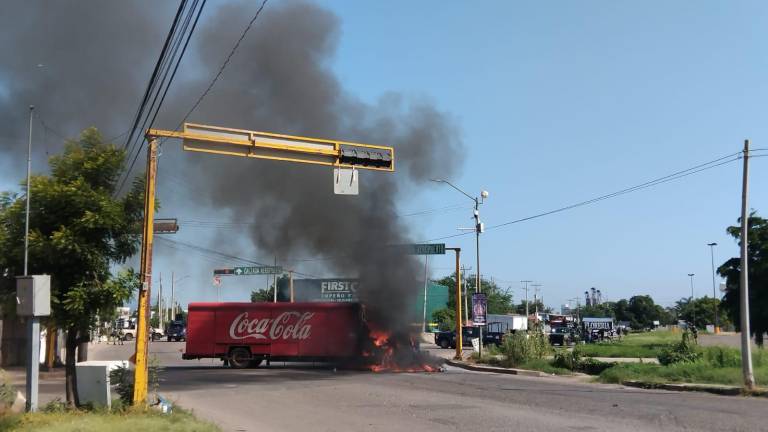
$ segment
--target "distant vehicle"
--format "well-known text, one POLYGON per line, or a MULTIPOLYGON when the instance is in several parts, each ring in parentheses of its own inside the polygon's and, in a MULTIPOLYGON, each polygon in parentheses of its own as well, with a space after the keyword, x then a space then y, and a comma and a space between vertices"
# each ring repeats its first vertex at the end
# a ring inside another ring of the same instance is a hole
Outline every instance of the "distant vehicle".
POLYGON ((167 341, 186 341, 187 333, 186 327, 183 322, 179 321, 172 321, 168 327, 167 336, 167 341))
POLYGON ((513 333, 518 330, 528 330, 528 317, 524 315, 494 314, 487 314, 487 321, 490 323, 498 323, 500 327, 497 331, 507 332, 511 332, 513 333))
POLYGON ((135 318, 121 318, 114 321, 114 331, 116 335, 122 333, 122 339, 126 341, 131 341, 136 338, 136 323, 135 318))
MULTIPOLYGON (((501 344, 505 332, 500 331, 502 327, 500 323, 489 323, 483 331, 483 345, 493 344, 497 346, 501 344)), ((456 333, 455 330, 435 333, 435 344, 445 349, 456 347, 456 333)), ((479 327, 470 327, 466 326, 462 328, 462 346, 472 346, 472 338, 479 338, 479 327)))
POLYGON ((549 340, 550 344, 554 345, 558 345, 565 346, 573 343, 574 339, 575 329, 571 327, 560 326, 551 328, 549 335, 549 340))
POLYGON ((160 340, 164 337, 164 333, 162 328, 152 328, 151 331, 151 340, 155 341, 160 340))

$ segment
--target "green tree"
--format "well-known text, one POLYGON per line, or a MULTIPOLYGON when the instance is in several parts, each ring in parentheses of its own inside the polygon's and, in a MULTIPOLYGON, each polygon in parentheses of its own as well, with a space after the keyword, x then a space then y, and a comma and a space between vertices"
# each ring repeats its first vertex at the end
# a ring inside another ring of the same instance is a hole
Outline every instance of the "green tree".
MULTIPOLYGON (((753 212, 748 220, 748 249, 747 253, 748 265, 750 332, 759 346, 763 346, 764 340, 764 334, 768 329, 768 220, 758 216, 753 212)), ((739 257, 735 257, 728 260, 718 268, 718 273, 726 279, 726 290, 722 305, 725 311, 738 330, 740 330, 740 287, 741 265, 739 257)), ((729 226, 726 231, 740 244, 741 235, 739 226, 729 226)))
MULTIPOLYGON (((273 283, 267 289, 255 290, 251 292, 251 302, 274 302, 274 292, 275 288, 273 283)), ((278 287, 277 300, 281 302, 290 301, 289 285, 290 281, 289 276, 284 274, 279 277, 277 281, 278 287)))
MULTIPOLYGON (((715 321, 715 307, 722 309, 720 300, 705 296, 700 298, 693 299, 693 301, 689 298, 682 298, 676 302, 675 309, 677 318, 685 321, 694 323, 694 315, 696 328, 705 328, 708 323, 714 325, 715 321)), ((721 324, 727 324, 727 317, 720 317, 721 324)))
POLYGON ((661 306, 656 304, 650 296, 646 295, 632 296, 629 300, 622 299, 613 304, 613 317, 618 321, 628 321, 633 329, 641 329, 653 327, 653 322, 658 320, 661 325, 668 324, 672 319, 668 312, 661 306))
MULTIPOLYGON (((143 211, 143 183, 135 180, 129 193, 121 199, 113 197, 126 156, 125 151, 105 142, 97 130, 92 128, 84 131, 78 139, 67 142, 62 154, 49 157, 50 175, 36 175, 31 178, 29 273, 34 274, 51 274, 52 314, 49 321, 66 332, 66 397, 69 404, 78 404, 75 371, 76 350, 79 344, 86 341, 98 315, 108 316, 131 295, 138 285, 138 277, 129 270, 113 277, 110 271, 111 265, 123 263, 137 252, 143 211)), ((2 273, 0 288, 8 305, 12 302, 14 291, 14 276, 23 274, 25 198, 5 192, 0 199, 0 267, 2 273)))
MULTIPOLYGON (((481 291, 487 295, 488 307, 487 313, 492 314, 503 314, 515 312, 515 307, 513 303, 513 297, 510 290, 499 287, 494 281, 481 278, 481 291)), ((455 273, 441 278, 435 283, 449 287, 449 297, 447 307, 452 310, 455 310, 455 292, 456 280, 455 273)), ((471 295, 476 292, 476 278, 472 275, 464 275, 462 282, 462 290, 467 289, 468 298, 471 302, 471 295)))

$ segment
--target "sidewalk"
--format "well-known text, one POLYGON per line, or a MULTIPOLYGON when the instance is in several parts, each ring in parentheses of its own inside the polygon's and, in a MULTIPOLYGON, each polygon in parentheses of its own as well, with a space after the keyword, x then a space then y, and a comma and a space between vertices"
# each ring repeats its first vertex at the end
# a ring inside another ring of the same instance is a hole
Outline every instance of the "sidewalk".
MULTIPOLYGON (((51 372, 41 370, 39 380, 39 396, 38 403, 41 408, 48 403, 58 399, 63 401, 66 397, 65 390, 65 373, 63 368, 57 368, 51 372)), ((26 398, 26 370, 22 367, 11 367, 4 370, 8 376, 12 385, 26 398)))

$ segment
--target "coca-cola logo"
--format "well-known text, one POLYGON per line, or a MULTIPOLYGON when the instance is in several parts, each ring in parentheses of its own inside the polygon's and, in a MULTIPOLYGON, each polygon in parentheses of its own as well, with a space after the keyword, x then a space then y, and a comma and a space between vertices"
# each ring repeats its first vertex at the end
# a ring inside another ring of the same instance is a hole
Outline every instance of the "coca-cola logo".
POLYGON ((285 312, 273 319, 269 318, 255 318, 251 320, 248 319, 248 312, 244 312, 239 315, 232 321, 229 331, 229 336, 233 339, 244 339, 248 338, 263 339, 267 339, 267 334, 270 339, 294 339, 303 340, 310 337, 312 326, 308 322, 315 314, 308 312, 303 313, 292 311, 294 312, 285 312))

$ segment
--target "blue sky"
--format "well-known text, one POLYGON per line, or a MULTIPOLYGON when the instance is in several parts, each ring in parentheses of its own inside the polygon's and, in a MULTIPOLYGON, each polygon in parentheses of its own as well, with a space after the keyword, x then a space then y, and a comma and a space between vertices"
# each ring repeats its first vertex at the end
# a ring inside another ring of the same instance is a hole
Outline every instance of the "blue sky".
MULTIPOLYGON (((430 98, 460 121, 468 151, 462 176, 454 182, 474 194, 485 188, 492 194, 480 212, 488 226, 523 217, 607 193, 739 151, 745 138, 751 138, 754 147, 767 147, 763 103, 766 98, 766 22, 768 6, 761 2, 615 2, 398 2, 394 3, 326 2, 342 18, 342 33, 335 67, 349 89, 371 101, 390 88, 430 98)), ((736 162, 696 175, 578 209, 487 232, 481 238, 481 272, 515 289, 519 299, 519 279, 541 282, 546 303, 557 306, 594 285, 611 300, 647 293, 666 305, 690 293, 687 273, 695 273, 695 293, 712 295, 709 242, 717 242, 716 264, 738 254, 736 243, 725 234, 725 227, 735 223, 739 213, 741 164, 736 162)), ((412 219, 428 239, 453 234, 458 226, 468 226, 470 210, 412 219)), ((416 193, 410 209, 433 208, 469 200, 449 188, 438 186, 416 193)), ((765 215, 768 177, 765 159, 753 160, 751 206, 765 215)), ((451 257, 433 259, 435 275, 450 271, 451 257)), ((471 235, 446 241, 474 251, 471 235)))
MULTIPOLYGON (((330 1, 319 3, 337 13, 341 24, 338 50, 331 65, 348 93, 372 103, 390 90, 430 100, 458 122, 467 150, 461 175, 451 181, 473 194, 488 189, 490 197, 481 209, 481 217, 488 227, 602 195, 739 151, 745 138, 750 138, 756 148, 768 148, 768 134, 762 105, 766 98, 768 5, 759 1, 529 2, 364 2, 330 1)), ((690 293, 688 273, 695 273, 696 295, 712 294, 709 242, 717 242, 715 264, 738 254, 737 244, 724 233, 727 226, 736 223, 740 207, 741 163, 737 161, 693 176, 562 213, 489 231, 481 237, 482 272, 522 298, 520 279, 541 282, 546 304, 556 307, 594 286, 610 301, 648 293, 665 306, 690 293)), ((429 239, 450 235, 471 224, 470 200, 445 185, 436 184, 408 192, 401 206, 403 214, 453 206, 448 210, 406 217, 414 238, 429 239)), ((155 273, 193 274, 180 287, 182 302, 215 299, 209 276, 210 266, 217 264, 157 246, 155 273), (185 262, 188 270, 177 270, 185 262)), ((763 215, 768 214, 768 158, 753 160, 750 205, 763 215)), ((159 191, 168 212, 195 193, 184 189, 180 175, 161 171, 159 191)), ((190 226, 175 239, 203 245, 209 240, 221 241, 221 249, 238 241, 237 231, 215 233, 190 226)), ((261 277, 248 281, 225 280, 223 299, 246 300, 251 288, 265 285, 261 277)), ((474 237, 466 236, 447 240, 447 245, 463 247, 466 264, 474 267, 474 237)), ((451 272, 453 259, 448 255, 430 259, 431 275, 436 278, 451 272)), ((182 218, 211 219, 227 217, 212 209, 182 218)))

